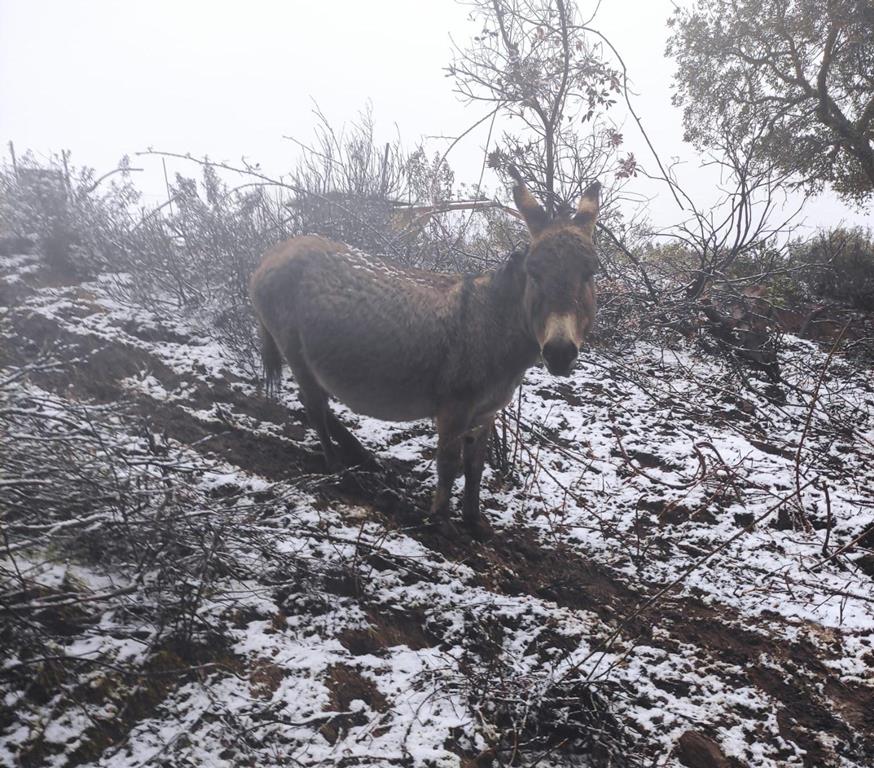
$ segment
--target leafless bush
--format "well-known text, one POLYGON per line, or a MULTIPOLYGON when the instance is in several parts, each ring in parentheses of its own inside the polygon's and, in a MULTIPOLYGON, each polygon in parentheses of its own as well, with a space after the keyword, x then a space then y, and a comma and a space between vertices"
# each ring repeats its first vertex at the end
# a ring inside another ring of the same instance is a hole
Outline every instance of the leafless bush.
POLYGON ((466 614, 462 662, 465 678, 456 682, 479 721, 478 731, 486 737, 490 757, 500 766, 537 766, 554 754, 571 755, 584 760, 586 765, 616 768, 640 765, 633 742, 614 713, 612 702, 622 693, 605 684, 592 682, 579 672, 562 674, 550 660, 551 655, 557 653, 552 630, 546 630, 525 653, 540 653, 543 657, 532 663, 532 658, 517 658, 505 642, 518 622, 518 618, 502 617, 499 612, 483 611, 478 615, 466 614))
POLYGON ((821 233, 808 242, 796 243, 792 249, 792 255, 801 271, 800 281, 813 296, 849 304, 861 310, 874 310, 874 241, 870 230, 837 228, 830 231, 821 233))
POLYGON ((131 224, 131 213, 139 199, 139 193, 131 182, 130 173, 139 169, 132 168, 127 158, 123 158, 118 167, 98 177, 93 169, 73 167, 66 152, 41 162, 29 152, 0 169, 0 233, 6 238, 13 237, 22 248, 28 243, 34 245, 53 268, 65 273, 92 274, 114 259, 131 224))
POLYGON ((212 164, 203 162, 200 181, 178 175, 169 189, 171 197, 161 209, 142 213, 125 233, 115 259, 105 268, 120 274, 115 291, 127 301, 150 308, 160 314, 180 311, 201 321, 201 325, 228 351, 239 366, 253 375, 257 374, 257 344, 253 317, 247 294, 248 277, 263 252, 273 243, 291 234, 287 221, 283 220, 280 201, 263 185, 252 183, 230 189, 212 164))
POLYGON ((314 145, 291 139, 301 147, 302 155, 293 175, 294 194, 284 205, 291 211, 296 231, 321 234, 384 257, 403 266, 452 271, 479 271, 492 263, 483 251, 483 240, 489 228, 489 215, 500 209, 495 203, 482 198, 477 187, 466 197, 458 197, 454 174, 445 157, 437 154, 430 156, 421 145, 411 152, 404 152, 399 139, 382 144, 377 140, 372 113, 368 107, 350 126, 336 131, 322 113, 316 109, 317 127, 314 145))
POLYGON ((230 482, 212 480, 216 468, 199 455, 166 439, 125 403, 89 404, 67 400, 26 382, 31 374, 66 376, 67 368, 47 357, 25 367, 0 371, 0 452, 2 544, 0 551, 0 651, 7 662, 3 674, 14 690, 31 690, 33 679, 42 680, 40 697, 67 696, 76 703, 78 688, 92 671, 112 669, 127 683, 148 676, 152 659, 172 648, 178 677, 193 663, 212 664, 224 646, 223 626, 256 587, 270 592, 273 584, 298 583, 310 573, 306 565, 251 522, 282 504, 273 494, 256 493, 230 482), (140 649, 118 658, 119 640, 140 649), (87 652, 76 651, 70 641, 87 637, 87 652))
POLYGON ((379 145, 371 112, 368 107, 352 124, 336 130, 318 109, 315 113, 317 122, 313 146, 291 138, 303 151, 293 174, 293 186, 299 192, 285 202, 298 232, 320 234, 374 253, 389 252, 399 257, 401 249, 393 243, 393 210, 406 192, 406 160, 398 140, 379 145))
POLYGON ((160 314, 182 311, 196 316, 246 371, 257 373, 254 325, 246 290, 248 276, 267 247, 291 233, 285 210, 266 185, 249 183, 231 190, 212 164, 203 162, 200 182, 178 175, 170 189, 170 199, 154 211, 138 208, 139 194, 129 178, 132 169, 126 159, 115 170, 97 179, 92 169, 78 169, 70 165, 68 153, 40 162, 28 153, 0 171, 0 225, 5 238, 15 240, 19 249, 31 245, 44 257, 50 269, 81 277, 109 273, 115 275, 115 295, 127 302, 149 308, 160 314))

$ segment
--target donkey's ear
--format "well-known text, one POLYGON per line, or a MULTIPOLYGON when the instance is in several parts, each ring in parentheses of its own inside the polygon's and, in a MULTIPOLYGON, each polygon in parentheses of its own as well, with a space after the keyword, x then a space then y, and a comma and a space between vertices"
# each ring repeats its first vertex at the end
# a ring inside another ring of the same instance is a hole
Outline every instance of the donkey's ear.
POLYGON ((573 217, 573 222, 579 227, 591 238, 594 234, 594 230, 600 207, 600 192, 601 186, 599 182, 595 181, 585 190, 579 203, 577 211, 573 217))
POLYGON ((526 187, 518 170, 513 165, 509 165, 508 172, 514 180, 513 195, 517 209, 522 216, 532 236, 537 236, 547 226, 548 218, 545 211, 526 187))

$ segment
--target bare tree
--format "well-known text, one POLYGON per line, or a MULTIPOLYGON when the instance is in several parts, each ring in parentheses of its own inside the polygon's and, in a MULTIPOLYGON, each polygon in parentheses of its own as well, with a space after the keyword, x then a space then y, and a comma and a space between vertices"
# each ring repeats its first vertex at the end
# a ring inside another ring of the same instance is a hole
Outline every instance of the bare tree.
POLYGON ((494 113, 509 117, 513 124, 522 124, 519 131, 505 132, 499 146, 489 160, 493 167, 504 167, 509 160, 518 168, 533 192, 542 198, 550 216, 579 196, 587 182, 612 170, 620 177, 634 172, 634 158, 617 158, 622 139, 621 134, 600 119, 603 112, 612 105, 621 85, 617 71, 605 62, 600 44, 593 40, 580 20, 574 3, 563 0, 473 0, 471 16, 482 23, 482 30, 466 48, 456 47, 456 55, 448 70, 455 79, 455 91, 467 100, 490 104, 494 113))
POLYGON ((725 277, 736 260, 774 240, 783 239, 791 230, 791 223, 801 206, 783 210, 786 199, 784 190, 787 174, 761 156, 765 152, 762 142, 767 127, 761 124, 756 135, 741 140, 728 128, 715 141, 707 162, 717 167, 723 180, 721 198, 713 208, 705 210, 692 205, 689 218, 673 229, 670 235, 686 245, 698 261, 682 288, 685 299, 697 300, 716 281, 725 277))

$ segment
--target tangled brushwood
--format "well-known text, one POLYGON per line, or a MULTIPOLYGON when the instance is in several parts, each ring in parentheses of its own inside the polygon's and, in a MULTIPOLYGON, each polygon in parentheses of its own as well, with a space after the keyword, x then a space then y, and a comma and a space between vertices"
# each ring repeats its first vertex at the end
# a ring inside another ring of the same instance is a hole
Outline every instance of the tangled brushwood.
MULTIPOLYGON (((0 638, 5 690, 19 690, 15 709, 49 706, 57 718, 72 708, 85 707, 91 723, 71 760, 90 761, 183 682, 230 664, 225 626, 238 613, 238 602, 255 590, 319 578, 315 571, 254 524, 265 510, 283 504, 268 488, 241 487, 225 480, 221 465, 155 431, 143 410, 132 401, 88 402, 59 395, 28 381, 35 373, 56 384, 85 360, 61 360, 51 353, 0 369, 0 434, 5 448, 0 453, 0 517, 3 521, 3 557, 0 561, 0 608, 4 616, 0 638)), ((40 764, 46 747, 36 719, 29 747, 18 756, 23 764, 40 764)))

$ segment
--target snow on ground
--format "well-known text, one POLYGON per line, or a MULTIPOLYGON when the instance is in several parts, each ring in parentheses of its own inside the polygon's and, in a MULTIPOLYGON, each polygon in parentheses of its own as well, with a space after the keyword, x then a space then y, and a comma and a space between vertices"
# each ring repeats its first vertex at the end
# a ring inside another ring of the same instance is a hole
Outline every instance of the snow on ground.
MULTIPOLYGON (((550 710, 543 703, 595 690, 608 704, 627 742, 659 765, 680 765, 676 744, 686 731, 705 732, 725 753, 749 766, 870 765, 871 724, 835 686, 871 692, 874 661, 874 589, 859 547, 846 547, 874 522, 874 375, 799 339, 787 338, 779 355, 787 384, 783 402, 754 380, 761 394, 736 387, 737 372, 689 347, 667 349, 641 342, 620 350, 586 352, 572 378, 558 381, 537 367, 523 381, 520 413, 505 415, 513 468, 508 479, 490 467, 484 476, 483 506, 498 534, 492 543, 442 540, 415 520, 397 521, 379 503, 323 492, 334 480, 318 472, 297 474, 203 445, 173 445, 210 459, 195 481, 201 494, 230 488, 244 500, 269 490, 277 501, 272 515, 243 521, 321 576, 347 575, 313 585, 226 582, 203 609, 226 633, 228 659, 222 667, 187 677, 94 758, 95 765, 374 765, 451 766, 488 764, 488 752, 512 729, 536 744, 536 717, 568 717, 569 708, 550 710), (791 699, 811 697, 833 720, 807 721, 791 699), (520 556, 512 547, 520 542, 533 551, 520 556), (525 442, 512 440, 522 422, 525 442)), ((276 446, 318 448, 313 434, 303 430, 294 384, 287 380, 279 408, 253 409, 262 398, 258 386, 200 326, 114 300, 106 278, 89 284, 41 289, 28 295, 15 314, 56 324, 74 356, 87 361, 107 347, 134 350, 139 364, 116 382, 130 396, 176 407, 191 420, 276 446)), ((39 733, 47 748, 37 765, 69 766, 104 704, 65 706, 58 698, 38 705, 4 687, 7 716, 0 721, 0 763, 14 766, 16 750, 39 733)), ((340 415, 384 462, 407 475, 400 484, 421 497, 434 480, 433 435, 429 424, 387 424, 339 409, 340 415)), ((107 633, 115 618, 108 612, 90 635, 86 629, 58 652, 115 662, 136 660, 144 644, 107 633)), ((64 567, 95 591, 106 587, 104 572, 70 561, 38 575, 46 586, 64 581, 64 567)), ((587 764, 557 749, 544 756, 544 765, 587 764)), ((2 267, 17 281, 28 275, 28 261, 6 261, 2 267)))

